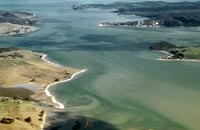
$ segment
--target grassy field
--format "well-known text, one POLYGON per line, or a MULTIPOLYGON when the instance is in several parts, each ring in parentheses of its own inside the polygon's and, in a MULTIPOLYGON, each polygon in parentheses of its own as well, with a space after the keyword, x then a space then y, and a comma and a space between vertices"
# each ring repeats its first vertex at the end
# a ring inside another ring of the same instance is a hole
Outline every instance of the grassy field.
POLYGON ((0 97, 19 97, 27 99, 30 98, 31 95, 34 94, 33 92, 27 89, 23 88, 1 88, 0 86, 0 97))
POLYGON ((30 51, 24 50, 15 50, 13 51, 9 51, 0 53, 0 86, 7 87, 18 84, 28 83, 33 82, 31 83, 35 83, 39 86, 45 86, 56 81, 57 81, 69 78, 73 73, 77 72, 77 70, 75 69, 61 67, 55 66, 44 61, 42 59, 43 54, 35 53, 30 51))
POLYGON ((18 60, 4 59, 0 59, 0 68, 7 68, 13 66, 23 65, 28 64, 24 61, 22 60, 18 60))
POLYGON ((45 113, 43 114, 41 114, 43 110, 40 108, 35 106, 32 102, 21 100, 14 100, 11 98, 0 98, 0 120, 2 120, 4 118, 14 119, 14 122, 10 124, 8 124, 0 123, 0 128, 3 128, 3 130, 39 130, 41 126, 41 125, 45 119, 45 113), (29 121, 26 120, 29 116, 31 120, 29 121))
POLYGON ((200 60, 200 47, 182 47, 180 48, 171 49, 168 51, 170 54, 170 58, 167 56, 169 59, 183 59, 196 60, 200 60))
POLYGON ((200 47, 189 47, 185 49, 187 51, 183 52, 185 59, 196 59, 200 60, 200 47))

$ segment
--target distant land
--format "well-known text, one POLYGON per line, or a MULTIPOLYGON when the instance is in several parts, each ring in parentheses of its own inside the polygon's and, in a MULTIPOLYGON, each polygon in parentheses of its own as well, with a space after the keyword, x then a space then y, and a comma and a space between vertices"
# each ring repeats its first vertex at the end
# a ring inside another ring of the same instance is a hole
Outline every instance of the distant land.
POLYGON ((168 54, 161 58, 163 59, 170 60, 176 59, 174 60, 192 60, 196 61, 198 60, 199 62, 200 58, 200 47, 196 46, 198 47, 181 46, 177 46, 173 44, 166 42, 157 42, 159 43, 155 43, 150 46, 150 49, 153 50, 168 52, 166 53, 168 54))
POLYGON ((33 24, 34 26, 37 22, 38 21, 34 20, 35 15, 31 13, 15 11, 0 11, 0 35, 7 35, 22 34, 34 31, 38 29, 39 28, 34 27, 33 24))
POLYGON ((73 8, 75 10, 79 10, 96 8, 101 9, 112 9, 116 10, 111 12, 117 13, 120 15, 134 15, 141 16, 147 18, 147 19, 140 21, 128 21, 123 22, 107 21, 103 23, 102 23, 98 26, 127 26, 148 27, 158 27, 162 26, 169 27, 173 27, 188 26, 186 27, 193 26, 200 26, 200 1, 194 2, 175 2, 171 3, 169 2, 157 1, 153 2, 149 1, 150 2, 117 2, 109 4, 91 4, 77 5, 79 6, 74 5, 73 8))
MULTIPOLYGON (((107 4, 93 4, 73 5, 72 9, 76 10, 95 9, 110 9, 114 10, 113 13, 117 13, 119 15, 135 15, 139 16, 144 17, 144 20, 139 21, 135 21, 115 22, 116 21, 108 22, 109 21, 99 24, 99 26, 124 26, 147 27, 162 27, 160 26, 169 27, 178 27, 182 26, 189 27, 193 27, 200 26, 200 1, 194 2, 173 2, 153 1, 150 1, 146 2, 118 2, 107 4)), ((170 59, 187 60, 200 60, 200 47, 178 46, 175 45, 167 42, 159 42, 151 45, 150 48, 152 50, 164 51, 168 54, 161 59, 170 59)))

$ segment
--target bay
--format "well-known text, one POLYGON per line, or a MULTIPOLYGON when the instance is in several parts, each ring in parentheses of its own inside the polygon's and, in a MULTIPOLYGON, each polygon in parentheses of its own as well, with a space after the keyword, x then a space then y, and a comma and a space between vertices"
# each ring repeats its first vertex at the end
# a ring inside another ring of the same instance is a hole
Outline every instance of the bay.
MULTIPOLYGON (((100 1, 84 0, 79 1, 59 0, 44 0, 46 1, 36 0, 32 1, 28 0, 8 0, 4 1, 0 1, 0 6, 2 10, 14 10, 30 12, 36 14, 41 22, 39 26, 41 30, 24 35, 8 36, 10 37, 0 36, 0 47, 4 47, 15 46, 29 49, 40 52, 47 53, 50 59, 55 62, 64 66, 87 69, 88 71, 80 75, 70 82, 59 84, 51 88, 51 93, 61 102, 65 105, 65 109, 63 113, 69 113, 70 117, 62 116, 61 120, 65 121, 70 119, 83 121, 87 119, 94 119, 94 130, 103 130, 109 128, 123 130, 134 128, 143 129, 168 130, 199 130, 200 114, 200 93, 199 82, 200 70, 200 63, 196 62, 182 62, 178 61, 172 62, 165 62, 156 60, 164 54, 157 52, 149 51, 149 45, 158 41, 165 41, 180 45, 199 45, 200 37, 199 36, 200 28, 148 28, 114 27, 98 27, 97 24, 107 21, 126 21, 142 19, 141 17, 132 16, 128 17, 118 16, 105 10, 92 10, 75 11, 71 9, 71 5, 86 3, 100 3, 100 1)), ((65 122, 59 130, 64 130, 69 129, 74 125, 65 122)), ((115 2, 111 1, 101 1, 102 3, 115 2)))

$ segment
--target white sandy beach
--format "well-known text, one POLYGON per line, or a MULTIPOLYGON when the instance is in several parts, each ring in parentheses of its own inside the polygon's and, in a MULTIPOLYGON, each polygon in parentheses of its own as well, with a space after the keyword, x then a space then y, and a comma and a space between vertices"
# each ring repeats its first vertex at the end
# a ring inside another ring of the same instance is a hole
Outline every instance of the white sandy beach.
MULTIPOLYGON (((46 95, 50 97, 51 97, 52 102, 57 105, 55 107, 55 108, 62 109, 64 109, 66 107, 61 103, 56 100, 56 99, 48 90, 50 87, 60 83, 67 82, 71 80, 77 76, 77 75, 82 73, 88 70, 84 69, 83 69, 80 71, 75 73, 68 79, 56 82, 53 83, 48 85, 45 90, 46 95)), ((52 64, 56 66, 61 66, 59 65, 54 63, 46 59, 48 58, 46 58, 47 56, 45 53, 42 57, 43 60, 48 63, 52 64)))
POLYGON ((176 61, 189 62, 200 62, 200 60, 190 59, 167 59, 159 58, 156 60, 165 61, 176 61))

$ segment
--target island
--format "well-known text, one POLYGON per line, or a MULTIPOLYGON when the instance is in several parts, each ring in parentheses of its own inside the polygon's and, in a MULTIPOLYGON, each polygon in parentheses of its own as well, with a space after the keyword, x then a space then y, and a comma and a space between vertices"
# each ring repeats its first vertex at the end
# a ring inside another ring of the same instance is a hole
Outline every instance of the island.
POLYGON ((152 50, 161 51, 166 53, 166 55, 165 56, 160 59, 162 60, 179 60, 196 61, 200 61, 200 47, 196 46, 192 47, 184 46, 177 46, 173 44, 166 42, 162 41, 162 42, 155 43, 150 46, 149 48, 152 50))
POLYGON ((22 34, 35 31, 39 28, 32 26, 34 25, 38 22, 34 19, 35 17, 35 15, 30 13, 25 12, 13 11, 0 11, 0 35, 7 35, 22 34))
POLYGON ((113 13, 118 13, 118 15, 135 15, 143 17, 143 19, 138 21, 130 21, 120 22, 110 21, 99 24, 99 26, 125 26, 146 27, 162 27, 160 26, 169 27, 177 27, 184 26, 188 27, 195 26, 200 26, 200 1, 194 2, 173 2, 153 1, 147 1, 145 2, 117 2, 109 4, 94 4, 74 5, 73 8, 75 10, 80 10, 93 8, 104 9, 114 9, 113 13))
POLYGON ((45 123, 46 113, 44 106, 38 105, 38 103, 42 103, 48 106, 58 108, 63 108, 64 106, 60 103, 49 93, 48 88, 52 85, 69 80, 82 71, 78 69, 68 68, 55 64, 46 59, 46 55, 41 53, 37 53, 32 51, 14 47, 8 48, 0 48, 0 128, 9 129, 19 129, 36 130, 43 129, 44 123, 45 123))

